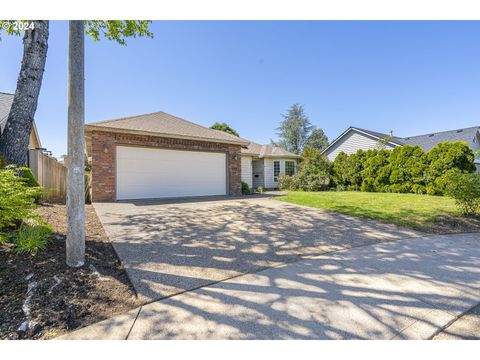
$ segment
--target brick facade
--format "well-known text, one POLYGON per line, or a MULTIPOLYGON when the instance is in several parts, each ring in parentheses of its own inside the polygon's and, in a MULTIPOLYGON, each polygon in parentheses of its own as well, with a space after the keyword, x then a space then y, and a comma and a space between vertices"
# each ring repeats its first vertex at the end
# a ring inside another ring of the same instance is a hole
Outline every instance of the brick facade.
POLYGON ((227 176, 229 195, 241 195, 241 146, 239 145, 208 142, 153 136, 97 131, 93 131, 91 136, 92 146, 92 200, 96 202, 107 202, 116 200, 116 145, 146 146, 151 147, 184 150, 211 151, 227 153, 227 166, 228 172, 227 176))

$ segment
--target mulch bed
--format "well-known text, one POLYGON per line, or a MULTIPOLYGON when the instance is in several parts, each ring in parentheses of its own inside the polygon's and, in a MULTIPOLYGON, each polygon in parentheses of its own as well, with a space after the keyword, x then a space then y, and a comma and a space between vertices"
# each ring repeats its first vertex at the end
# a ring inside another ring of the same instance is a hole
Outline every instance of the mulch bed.
POLYGON ((438 217, 432 222, 431 231, 433 233, 443 234, 456 233, 461 233, 480 232, 480 216, 459 216, 443 215, 438 217))
POLYGON ((65 261, 66 210, 65 205, 43 205, 37 210, 41 217, 55 228, 56 240, 51 243, 46 250, 33 255, 15 255, 9 245, 0 245, 0 339, 49 339, 102 320, 140 305, 132 286, 92 206, 86 204, 86 264, 78 269, 68 267, 65 261), (28 319, 22 308, 27 297, 28 284, 34 282, 38 284, 32 291, 29 303, 30 313, 28 319), (37 324, 26 331, 17 331, 21 324, 29 319, 37 324))

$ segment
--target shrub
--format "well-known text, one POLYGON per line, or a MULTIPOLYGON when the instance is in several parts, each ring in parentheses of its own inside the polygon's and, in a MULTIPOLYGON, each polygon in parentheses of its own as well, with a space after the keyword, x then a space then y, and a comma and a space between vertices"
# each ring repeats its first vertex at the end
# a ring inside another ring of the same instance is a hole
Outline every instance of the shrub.
POLYGON ((290 190, 295 191, 293 190, 298 190, 297 183, 297 179, 295 176, 291 176, 283 174, 281 174, 278 179, 279 187, 280 190, 290 190))
POLYGON ((42 224, 33 224, 22 223, 22 224, 15 234, 12 242, 16 245, 15 251, 19 253, 23 253, 34 254, 39 251, 44 250, 53 238, 53 233, 52 229, 50 225, 42 224))
POLYGON ((10 165, 5 168, 0 170, 0 229, 15 226, 21 220, 35 217, 33 210, 36 208, 35 200, 41 193, 40 187, 29 187, 21 176, 17 167, 10 165))
POLYGON ((426 154, 428 162, 428 168, 426 172, 426 183, 430 185, 430 193, 443 196, 447 182, 447 178, 449 178, 452 171, 456 171, 462 173, 473 173, 476 169, 474 162, 474 154, 471 148, 464 142, 445 142, 439 144, 433 148, 426 154))
POLYGON ((241 190, 243 195, 249 195, 251 193, 249 185, 246 182, 242 181, 242 186, 241 190))
POLYGON ((317 148, 306 148, 303 154, 303 160, 300 165, 297 173, 286 182, 290 181, 289 185, 291 189, 309 191, 319 191, 327 189, 331 181, 332 163, 324 156, 321 153, 317 148))
POLYGON ((365 155, 365 161, 363 166, 362 175, 361 173, 362 179, 361 190, 370 192, 377 191, 381 191, 384 186, 388 184, 388 179, 390 175, 390 170, 386 171, 389 163, 390 151, 384 150, 368 150, 365 155))
POLYGON ((39 182, 35 178, 30 168, 26 167, 22 167, 18 169, 20 173, 20 174, 23 179, 25 183, 28 187, 40 187, 40 186, 39 182))
POLYGON ((467 215, 480 214, 480 174, 453 173, 448 177, 445 191, 446 195, 451 197, 454 199, 462 214, 467 215))
POLYGON ((331 174, 337 188, 373 192, 389 192, 443 195, 450 176, 456 173, 470 173, 475 171, 474 154, 467 144, 462 142, 445 142, 439 144, 426 153, 418 146, 412 146, 408 145, 397 147, 392 150, 381 150, 377 149, 365 151, 360 150, 350 156, 342 152, 338 155, 333 163, 331 174))
POLYGON ((23 180, 28 187, 38 188, 40 190, 38 195, 35 198, 35 202, 39 204, 43 190, 40 186, 40 185, 36 178, 34 177, 32 172, 30 168, 26 167, 22 167, 18 169, 21 176, 23 180))
POLYGON ((426 194, 427 192, 426 186, 418 184, 414 184, 413 186, 412 184, 412 192, 416 194, 426 194))
POLYGON ((338 155, 333 164, 334 180, 338 186, 338 184, 347 186, 350 190, 360 190, 363 182, 362 173, 364 169, 365 162, 367 159, 366 152, 362 150, 358 150, 355 154, 347 155, 342 152, 338 155))
POLYGON ((336 184, 338 186, 342 186, 346 188, 348 184, 347 175, 348 160, 348 156, 345 152, 340 152, 335 159, 332 166, 333 180, 336 184))
POLYGON ((0 169, 5 168, 6 166, 6 162, 4 157, 1 153, 0 156, 0 169))
POLYGON ((389 160, 390 170, 390 175, 388 180, 391 192, 413 192, 413 186, 417 184, 420 185, 425 185, 425 173, 428 167, 427 157, 423 149, 418 146, 405 145, 405 146, 394 148, 391 152, 389 160), (398 191, 394 191, 391 189, 398 189, 398 191))
POLYGON ((262 186, 258 186, 256 190, 257 193, 259 194, 263 194, 264 190, 262 186))

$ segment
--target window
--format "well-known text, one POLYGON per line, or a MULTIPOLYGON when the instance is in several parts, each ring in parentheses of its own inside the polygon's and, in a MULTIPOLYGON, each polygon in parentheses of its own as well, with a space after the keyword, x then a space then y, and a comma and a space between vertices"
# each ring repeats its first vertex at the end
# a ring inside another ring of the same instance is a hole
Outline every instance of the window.
POLYGON ((295 162, 293 161, 286 161, 285 164, 285 174, 291 176, 295 174, 295 162))
POLYGON ((280 161, 274 161, 274 182, 278 182, 278 177, 280 173, 280 161))

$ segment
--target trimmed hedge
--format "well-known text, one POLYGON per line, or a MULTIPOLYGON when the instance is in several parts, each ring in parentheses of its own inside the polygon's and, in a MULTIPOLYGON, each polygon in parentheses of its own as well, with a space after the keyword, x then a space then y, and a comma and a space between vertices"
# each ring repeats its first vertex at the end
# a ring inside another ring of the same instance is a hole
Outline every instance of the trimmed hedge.
POLYGON ((338 155, 333 163, 329 162, 320 152, 308 149, 304 152, 298 173, 293 176, 280 176, 280 189, 314 191, 325 190, 330 187, 335 187, 339 190, 353 190, 369 192, 387 192, 438 195, 444 195, 450 180, 455 174, 469 174, 475 172, 474 154, 471 148, 464 142, 445 142, 439 144, 427 152, 418 146, 407 145, 390 150, 374 149, 366 151, 360 150, 350 156, 342 152, 338 155))
POLYGON ((475 171, 473 150, 464 142, 445 142, 439 144, 426 153, 420 147, 407 145, 390 150, 372 150, 364 151, 360 150, 355 154, 349 156, 344 153, 338 155, 333 164, 333 176, 336 184, 343 189, 380 192, 410 193, 436 195, 444 195, 448 180, 454 174, 471 173, 475 171))

